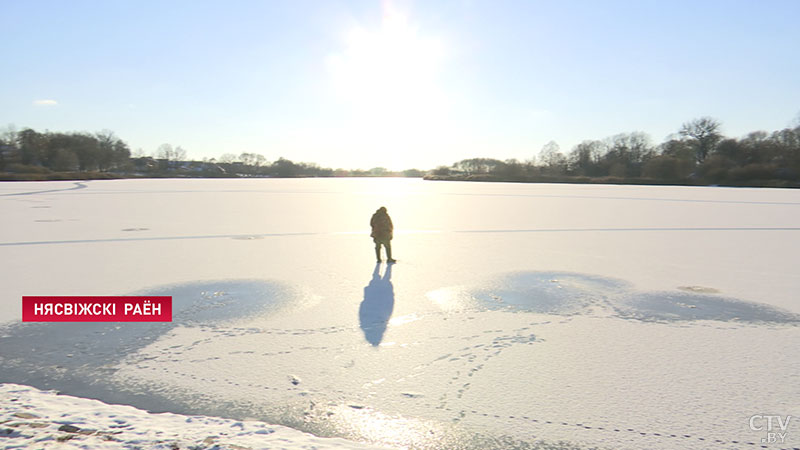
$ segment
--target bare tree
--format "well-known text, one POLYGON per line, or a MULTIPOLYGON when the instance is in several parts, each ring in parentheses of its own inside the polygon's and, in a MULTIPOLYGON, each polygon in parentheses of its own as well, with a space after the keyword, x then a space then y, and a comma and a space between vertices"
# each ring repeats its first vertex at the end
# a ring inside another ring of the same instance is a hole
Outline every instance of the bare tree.
POLYGON ((692 139, 695 147, 695 155, 697 162, 703 162, 722 138, 722 134, 718 131, 721 125, 717 120, 710 117, 702 117, 683 124, 679 132, 682 137, 692 139))
POLYGON ((0 170, 4 170, 9 161, 15 159, 19 152, 18 143, 18 133, 15 126, 11 124, 9 124, 4 131, 0 132, 0 170))
POLYGON ((173 148, 173 146, 167 143, 166 143, 159 146, 156 152, 156 159, 164 160, 160 164, 162 169, 175 168, 178 166, 178 162, 186 160, 187 155, 186 151, 182 147, 178 146, 173 148))
POLYGON ((185 161, 187 158, 187 151, 180 146, 177 146, 174 150, 174 156, 173 154, 174 161, 185 161))
POLYGON ((555 141, 551 141, 545 144, 540 152, 538 159, 546 166, 552 168, 561 167, 565 165, 566 161, 566 157, 560 152, 560 146, 555 141))
POLYGON ((268 165, 268 162, 265 156, 261 154, 255 154, 254 160, 254 164, 256 167, 260 167, 268 165))
POLYGON ((244 152, 239 155, 239 160, 245 165, 254 165, 255 157, 255 155, 251 153, 245 152, 244 152))
POLYGON ((222 155, 221 155, 219 159, 217 160, 221 163, 225 163, 228 164, 240 161, 238 156, 232 153, 226 153, 222 155))
POLYGON ((792 121, 789 128, 800 129, 800 110, 792 121))
POLYGON ((164 143, 159 146, 156 152, 156 158, 163 159, 168 161, 174 159, 174 150, 172 146, 168 143, 164 143))
POLYGON ((593 175, 592 170, 598 163, 605 148, 604 144, 601 141, 593 140, 591 141, 584 141, 573 148, 569 155, 568 161, 571 169, 581 175, 593 175))

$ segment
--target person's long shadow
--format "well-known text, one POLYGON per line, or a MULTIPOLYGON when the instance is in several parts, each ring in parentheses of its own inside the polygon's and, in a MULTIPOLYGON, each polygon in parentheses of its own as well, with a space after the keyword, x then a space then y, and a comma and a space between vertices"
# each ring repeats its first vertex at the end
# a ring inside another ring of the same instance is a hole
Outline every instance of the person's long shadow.
POLYGON ((377 346, 381 343, 394 307, 394 293, 391 278, 392 264, 387 265, 383 277, 380 276, 380 263, 375 266, 371 280, 364 290, 364 299, 360 305, 359 314, 360 326, 364 333, 366 339, 372 346, 377 346))

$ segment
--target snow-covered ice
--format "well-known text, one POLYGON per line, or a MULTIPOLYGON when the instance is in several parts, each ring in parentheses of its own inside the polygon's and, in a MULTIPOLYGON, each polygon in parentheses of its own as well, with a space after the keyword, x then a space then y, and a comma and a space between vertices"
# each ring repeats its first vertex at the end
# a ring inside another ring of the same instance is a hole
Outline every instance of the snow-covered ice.
POLYGON ((379 449, 375 447, 335 438, 320 438, 285 427, 278 427, 251 420, 241 421, 202 416, 183 416, 170 413, 152 414, 129 406, 105 404, 99 401, 57 394, 52 391, 41 391, 31 387, 5 383, 0 386, 0 401, 4 405, 0 413, 0 441, 6 449, 24 448, 91 449, 141 448, 171 450, 183 448, 215 448, 220 450, 267 449, 379 449))
MULTIPOLYGON (((329 179, 243 180, 132 180, 0 184, 0 270, 3 282, 0 316, 0 380, 154 411, 266 422, 314 434, 389 447, 434 448, 799 448, 800 440, 800 313, 798 265, 800 256, 800 190, 726 188, 459 183, 398 179, 329 179), (173 295, 175 310, 173 323, 19 323, 22 295, 173 295), (397 266, 375 265, 368 218, 380 206, 386 206, 397 228, 393 244, 397 266), (770 443, 765 416, 792 417, 782 443, 770 443)), ((302 447, 307 441, 287 438, 287 448, 302 447)))

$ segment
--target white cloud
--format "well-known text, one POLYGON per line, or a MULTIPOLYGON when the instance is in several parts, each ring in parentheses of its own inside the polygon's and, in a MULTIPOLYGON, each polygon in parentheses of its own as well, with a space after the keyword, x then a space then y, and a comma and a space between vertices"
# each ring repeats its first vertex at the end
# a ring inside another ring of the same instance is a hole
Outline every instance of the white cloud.
POLYGON ((57 106, 58 104, 59 103, 55 100, 49 99, 44 99, 40 100, 37 100, 33 101, 33 105, 38 106, 57 106))

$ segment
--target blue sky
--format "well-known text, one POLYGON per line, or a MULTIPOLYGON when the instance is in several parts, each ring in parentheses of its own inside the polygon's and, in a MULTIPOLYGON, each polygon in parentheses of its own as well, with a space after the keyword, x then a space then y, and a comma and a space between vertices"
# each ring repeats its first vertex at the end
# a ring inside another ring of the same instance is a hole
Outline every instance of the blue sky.
POLYGON ((68 1, 0 0, 4 37, 0 42, 4 62, 0 77, 0 124, 54 131, 113 131, 134 149, 152 154, 162 142, 181 146, 195 159, 248 152, 341 168, 431 168, 473 156, 530 159, 549 141, 556 141, 565 153, 582 140, 603 138, 622 132, 643 131, 657 144, 687 121, 705 115, 719 119, 726 136, 739 137, 751 131, 783 129, 800 115, 800 61, 798 54, 800 1, 576 1, 268 1, 68 1))

